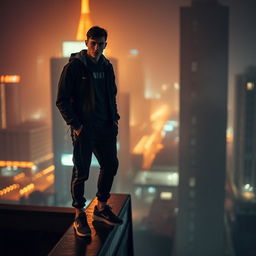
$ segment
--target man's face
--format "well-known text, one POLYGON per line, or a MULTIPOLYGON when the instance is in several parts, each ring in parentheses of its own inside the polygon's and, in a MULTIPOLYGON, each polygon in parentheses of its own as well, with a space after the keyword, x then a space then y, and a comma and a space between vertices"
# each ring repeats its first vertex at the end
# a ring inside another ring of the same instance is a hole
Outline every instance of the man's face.
POLYGON ((99 59, 99 58, 103 52, 107 44, 105 37, 101 37, 97 38, 89 38, 89 39, 85 41, 86 43, 87 48, 88 46, 87 52, 92 58, 99 59))

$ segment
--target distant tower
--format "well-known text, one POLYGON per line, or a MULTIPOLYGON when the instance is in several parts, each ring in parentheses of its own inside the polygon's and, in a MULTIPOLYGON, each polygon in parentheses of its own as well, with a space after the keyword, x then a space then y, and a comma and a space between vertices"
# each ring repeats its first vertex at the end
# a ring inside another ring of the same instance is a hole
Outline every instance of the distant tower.
POLYGON ((92 23, 90 17, 90 11, 89 4, 89 0, 81 0, 81 12, 79 24, 76 37, 76 40, 80 41, 84 41, 85 37, 85 33, 89 30, 90 27, 92 27, 92 23))
POLYGON ((76 36, 76 41, 64 41, 62 44, 62 57, 67 57, 69 58, 71 53, 78 52, 87 47, 85 45, 86 32, 92 27, 92 23, 90 17, 90 15, 89 0, 81 0, 81 11, 79 23, 76 36))
POLYGON ((235 167, 234 182, 237 187, 239 192, 255 192, 256 186, 256 135, 255 131, 256 127, 256 67, 249 67, 244 73, 237 76, 236 79, 236 98, 235 105, 236 103, 235 114, 235 135, 234 139, 235 145, 235 167))
POLYGON ((224 256, 224 213, 226 150, 227 94, 228 48, 228 28, 229 10, 216 1, 204 1, 194 0, 191 7, 182 7, 180 14, 180 88, 180 158, 179 167, 180 173, 179 178, 177 231, 175 245, 175 256, 197 256, 224 256))

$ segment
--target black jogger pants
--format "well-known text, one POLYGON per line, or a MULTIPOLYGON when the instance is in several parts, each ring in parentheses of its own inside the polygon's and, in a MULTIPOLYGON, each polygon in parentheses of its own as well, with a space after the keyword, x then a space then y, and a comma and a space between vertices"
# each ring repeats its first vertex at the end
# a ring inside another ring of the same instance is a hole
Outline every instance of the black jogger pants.
POLYGON ((86 200, 84 196, 85 181, 88 179, 92 156, 93 152, 98 161, 100 166, 100 173, 98 178, 97 189, 98 189, 96 195, 99 201, 106 202, 110 196, 110 192, 113 182, 115 174, 116 175, 119 163, 118 161, 117 154, 116 140, 118 132, 118 126, 112 122, 106 122, 106 123, 96 126, 92 124, 83 126, 81 133, 77 136, 75 135, 73 130, 71 128, 71 134, 74 148, 73 149, 73 161, 74 165, 73 169, 71 182, 72 206, 76 208, 84 208, 86 200))

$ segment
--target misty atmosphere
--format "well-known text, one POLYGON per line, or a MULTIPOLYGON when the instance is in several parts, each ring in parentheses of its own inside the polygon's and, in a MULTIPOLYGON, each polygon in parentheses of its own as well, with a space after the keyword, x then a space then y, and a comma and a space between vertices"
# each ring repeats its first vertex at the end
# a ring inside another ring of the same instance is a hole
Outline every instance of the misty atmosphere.
MULTIPOLYGON (((72 143, 69 128, 61 117, 56 105, 58 83, 62 69, 69 60, 70 54, 85 49, 86 32, 78 34, 79 23, 84 22, 84 30, 96 25, 105 28, 108 32, 107 47, 103 53, 114 66, 117 89, 117 105, 120 116, 117 143, 119 166, 111 192, 131 195, 132 229, 134 255, 147 256, 155 255, 192 256, 255 256, 256 222, 256 138, 255 134, 256 124, 256 15, 256 2, 252 0, 177 0, 143 1, 93 0, 89 1, 71 0, 11 0, 0 2, 1 32, 0 65, 0 205, 21 205, 29 208, 34 206, 67 207, 73 210, 70 189, 72 170, 72 143), (81 2, 89 4, 89 12, 81 14, 81 2)), ((85 184, 86 207, 96 195, 99 164, 93 155, 89 179, 85 184)))

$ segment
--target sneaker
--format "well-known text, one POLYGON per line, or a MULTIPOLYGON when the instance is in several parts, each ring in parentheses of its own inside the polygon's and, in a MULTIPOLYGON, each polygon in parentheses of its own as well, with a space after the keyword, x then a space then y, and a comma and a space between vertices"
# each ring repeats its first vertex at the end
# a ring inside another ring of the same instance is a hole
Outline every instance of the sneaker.
POLYGON ((84 237, 92 235, 91 234, 91 230, 88 224, 87 219, 85 212, 81 212, 77 218, 76 216, 73 226, 77 235, 80 236, 84 237))
POLYGON ((112 208, 108 205, 106 205, 104 209, 100 211, 98 210, 97 206, 95 206, 93 214, 93 219, 96 221, 104 222, 110 225, 121 225, 123 222, 124 221, 117 216, 111 211, 112 208))

